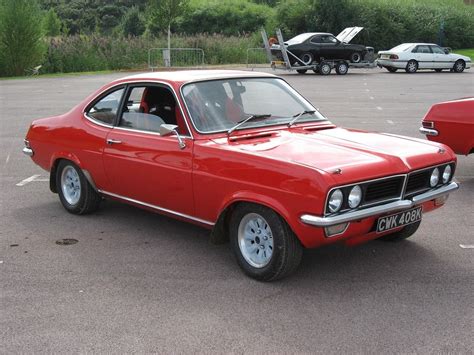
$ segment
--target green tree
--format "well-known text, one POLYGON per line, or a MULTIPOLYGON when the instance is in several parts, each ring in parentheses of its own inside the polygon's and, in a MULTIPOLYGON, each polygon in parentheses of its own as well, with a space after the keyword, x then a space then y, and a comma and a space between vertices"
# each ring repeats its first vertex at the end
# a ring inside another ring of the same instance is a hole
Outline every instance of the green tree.
POLYGON ((62 27, 62 23, 60 19, 52 7, 46 14, 44 18, 43 19, 43 26, 44 32, 46 36, 51 36, 51 37, 60 35, 62 27))
POLYGON ((125 36, 138 36, 142 35, 145 30, 145 24, 139 8, 134 6, 126 13, 123 19, 122 26, 122 31, 125 36))
POLYGON ((25 75, 25 70, 35 66, 41 64, 46 49, 43 40, 42 18, 39 16, 40 10, 36 0, 0 0, 0 70, 3 74, 19 76, 25 75))
POLYGON ((148 15, 147 29, 154 35, 167 30, 169 36, 171 31, 171 27, 176 21, 178 17, 185 15, 188 9, 189 0, 149 0, 147 8, 148 15))

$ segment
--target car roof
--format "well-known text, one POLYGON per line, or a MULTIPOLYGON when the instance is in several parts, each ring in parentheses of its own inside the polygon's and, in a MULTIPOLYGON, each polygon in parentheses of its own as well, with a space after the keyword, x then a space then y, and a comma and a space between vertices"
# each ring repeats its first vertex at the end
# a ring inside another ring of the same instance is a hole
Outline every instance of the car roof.
POLYGON ((262 77, 276 77, 275 75, 266 73, 237 70, 184 70, 180 71, 171 71, 149 72, 129 76, 119 79, 119 81, 163 81, 179 83, 185 83, 199 81, 222 79, 262 77))

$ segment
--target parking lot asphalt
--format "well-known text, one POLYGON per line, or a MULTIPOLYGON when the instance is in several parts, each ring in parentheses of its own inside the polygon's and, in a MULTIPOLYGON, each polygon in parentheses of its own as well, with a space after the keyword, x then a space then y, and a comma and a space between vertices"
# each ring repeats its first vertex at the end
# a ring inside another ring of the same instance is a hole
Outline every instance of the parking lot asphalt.
MULTIPOLYGON (((468 247, 474 245, 474 155, 459 158, 456 175, 462 184, 460 190, 452 194, 445 207, 424 216, 418 233, 403 243, 372 242, 352 249, 339 245, 305 251, 302 264, 294 275, 275 283, 260 283, 244 276, 233 259, 228 245, 213 245, 208 242, 208 230, 112 201, 106 201, 98 213, 87 216, 69 215, 62 207, 57 196, 49 191, 48 174, 21 153, 25 133, 32 119, 63 113, 100 86, 125 73, 0 81, 0 209, 0 353, 138 352, 185 353, 189 352, 322 353, 471 353, 474 348, 474 249, 468 247), (56 241, 65 238, 79 240, 75 245, 57 245, 56 241)), ((412 75, 374 70, 353 70, 346 76, 329 76, 281 74, 290 83, 335 123, 341 126, 401 134, 425 139, 418 131, 421 119, 433 103, 474 95, 474 69, 461 74, 423 72, 412 75)))

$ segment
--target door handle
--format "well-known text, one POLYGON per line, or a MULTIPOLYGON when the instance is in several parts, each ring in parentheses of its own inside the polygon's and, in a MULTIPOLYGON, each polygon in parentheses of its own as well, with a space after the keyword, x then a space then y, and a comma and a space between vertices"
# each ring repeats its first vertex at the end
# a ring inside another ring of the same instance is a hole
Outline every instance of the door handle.
POLYGON ((106 143, 110 145, 115 144, 119 144, 123 142, 119 140, 110 139, 107 139, 106 142, 106 143))

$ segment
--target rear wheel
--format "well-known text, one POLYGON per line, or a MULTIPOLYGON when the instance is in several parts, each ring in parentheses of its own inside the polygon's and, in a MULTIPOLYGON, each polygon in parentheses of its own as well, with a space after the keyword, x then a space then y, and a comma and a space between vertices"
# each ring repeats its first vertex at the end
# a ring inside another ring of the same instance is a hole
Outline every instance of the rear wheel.
POLYGON ((395 73, 398 69, 393 67, 384 67, 391 73, 395 73))
POLYGON ((313 55, 311 53, 307 52, 299 56, 304 65, 310 65, 313 61, 313 55))
POLYGON ((96 192, 87 180, 79 167, 70 161, 62 160, 57 167, 56 178, 56 183, 60 200, 65 209, 72 214, 86 214, 91 213, 98 209, 101 199, 100 195, 96 192))
POLYGON ((421 221, 418 221, 418 222, 410 224, 399 231, 378 238, 378 240, 383 241, 396 242, 404 240, 408 238, 414 234, 416 232, 420 225, 421 221))
POLYGON ((348 73, 349 67, 347 63, 345 62, 340 62, 336 65, 335 69, 337 74, 340 75, 344 75, 348 73))
POLYGON ((239 265, 248 276, 261 281, 273 281, 284 277, 296 270, 301 260, 302 254, 302 246, 297 238, 283 219, 271 209, 260 205, 248 203, 244 203, 237 206, 231 217, 230 224, 230 233, 231 247, 239 265))
POLYGON ((415 73, 418 69, 418 62, 415 60, 409 60, 407 64, 405 70, 408 73, 415 73))
POLYGON ((464 71, 466 65, 464 61, 465 60, 457 60, 454 65, 453 67, 453 71, 457 73, 460 73, 464 71))
POLYGON ((325 62, 324 62, 319 65, 319 73, 322 75, 329 75, 331 73, 331 69, 332 69, 330 64, 325 62))

